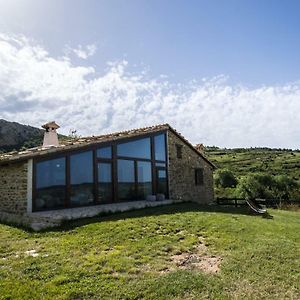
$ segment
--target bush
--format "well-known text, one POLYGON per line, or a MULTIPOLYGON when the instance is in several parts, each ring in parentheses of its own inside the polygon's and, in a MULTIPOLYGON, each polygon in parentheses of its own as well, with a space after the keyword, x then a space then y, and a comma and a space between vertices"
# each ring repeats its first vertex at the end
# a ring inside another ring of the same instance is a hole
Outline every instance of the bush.
POLYGON ((238 181, 233 172, 227 169, 219 169, 215 174, 215 183, 217 187, 228 188, 236 187, 238 181))
POLYGON ((268 199, 272 198, 272 193, 270 187, 270 183, 272 183, 268 180, 271 180, 272 176, 268 175, 252 174, 251 175, 245 176, 241 179, 237 187, 237 193, 239 197, 246 199, 250 199, 252 200, 256 198, 263 198, 268 199), (269 178, 265 177, 267 176, 271 177, 269 178))
POLYGON ((274 190, 276 194, 276 198, 282 200, 286 200, 293 199, 293 196, 292 196, 298 189, 298 182, 293 179, 285 175, 277 175, 279 176, 275 176, 275 183, 274 190))
POLYGON ((263 198, 264 199, 271 199, 288 200, 293 199, 293 196, 297 193, 298 189, 298 183, 293 179, 285 175, 273 176, 266 174, 261 174, 258 173, 245 176, 239 181, 237 188, 237 196, 247 199, 263 198))

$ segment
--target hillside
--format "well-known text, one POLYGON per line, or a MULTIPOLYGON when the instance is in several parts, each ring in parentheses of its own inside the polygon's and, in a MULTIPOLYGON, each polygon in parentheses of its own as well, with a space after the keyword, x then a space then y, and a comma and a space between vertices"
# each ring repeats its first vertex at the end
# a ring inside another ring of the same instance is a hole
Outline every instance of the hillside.
POLYGON ((41 129, 27 125, 25 125, 15 122, 11 122, 1 119, 0 120, 0 152, 4 152, 14 150, 18 150, 24 147, 28 148, 33 147, 42 143, 43 135, 44 131, 41 129))
POLYGON ((205 151, 206 156, 215 164, 220 168, 226 168, 232 171, 238 177, 251 173, 260 172, 267 173, 271 175, 286 175, 300 182, 300 150, 281 149, 259 148, 220 149, 207 147, 205 151))
MULTIPOLYGON (((18 151, 22 149, 26 149, 42 145, 44 133, 44 130, 32 126, 26 125, 21 124, 16 122, 11 122, 1 119, 0 120, 0 153, 14 150, 18 151)), ((59 140, 62 141, 70 138, 71 137, 59 134, 58 135, 59 140)))

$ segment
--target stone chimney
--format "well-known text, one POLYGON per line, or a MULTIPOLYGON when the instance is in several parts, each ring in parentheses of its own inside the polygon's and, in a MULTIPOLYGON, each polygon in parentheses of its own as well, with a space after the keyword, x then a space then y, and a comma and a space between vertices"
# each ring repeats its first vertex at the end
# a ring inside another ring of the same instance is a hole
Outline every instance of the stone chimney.
POLYGON ((194 146, 199 152, 204 153, 204 150, 205 148, 203 144, 197 144, 194 146))
POLYGON ((43 128, 46 130, 44 134, 43 144, 43 148, 51 147, 55 147, 59 146, 58 137, 56 130, 57 129, 61 127, 54 122, 56 121, 53 121, 42 125, 42 129, 43 128))

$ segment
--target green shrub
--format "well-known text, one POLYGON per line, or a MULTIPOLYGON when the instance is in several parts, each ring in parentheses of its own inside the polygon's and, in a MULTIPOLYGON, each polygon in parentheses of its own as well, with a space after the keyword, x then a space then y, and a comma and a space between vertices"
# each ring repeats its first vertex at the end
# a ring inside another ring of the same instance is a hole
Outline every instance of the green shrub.
POLYGON ((295 194, 296 190, 298 191, 298 183, 294 179, 289 177, 285 175, 277 175, 279 176, 275 176, 275 182, 274 191, 276 194, 276 198, 281 200, 285 200, 294 199, 292 195, 295 194))
POLYGON ((215 176, 215 183, 217 187, 228 188, 232 188, 237 186, 238 181, 233 172, 227 169, 220 169, 216 171, 215 176))
POLYGON ((293 179, 285 175, 274 176, 266 174, 254 173, 256 174, 250 174, 241 178, 237 187, 237 196, 247 199, 263 198, 264 199, 274 199, 287 200, 294 199, 293 197, 295 196, 298 190, 298 183, 293 179))

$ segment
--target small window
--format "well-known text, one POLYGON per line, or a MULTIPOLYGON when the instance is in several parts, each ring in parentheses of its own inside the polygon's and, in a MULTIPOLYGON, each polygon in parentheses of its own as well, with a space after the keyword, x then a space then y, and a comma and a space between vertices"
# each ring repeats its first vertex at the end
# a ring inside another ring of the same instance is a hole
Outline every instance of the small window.
POLYGON ((177 158, 181 159, 182 157, 182 150, 183 146, 179 144, 176 144, 176 148, 177 158))
POLYGON ((202 168, 198 168, 196 169, 195 170, 195 185, 203 185, 204 183, 203 169, 202 168))

